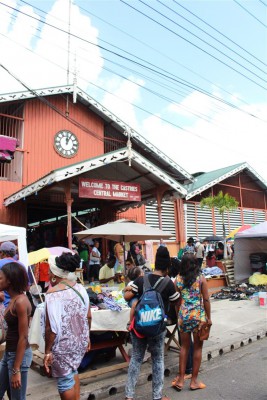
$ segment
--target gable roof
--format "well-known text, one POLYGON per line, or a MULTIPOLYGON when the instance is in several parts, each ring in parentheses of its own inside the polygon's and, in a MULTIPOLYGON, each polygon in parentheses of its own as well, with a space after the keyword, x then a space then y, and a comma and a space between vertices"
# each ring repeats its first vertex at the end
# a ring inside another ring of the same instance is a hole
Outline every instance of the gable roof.
MULTIPOLYGON (((5 199, 4 204, 6 206, 37 193, 43 189, 55 183, 63 181, 70 178, 74 179, 80 175, 88 174, 90 177, 90 171, 95 171, 94 174, 98 175, 96 170, 105 168, 105 178, 114 179, 114 171, 112 168, 112 164, 116 163, 116 172, 117 180, 121 180, 125 179, 125 162, 130 162, 136 167, 134 171, 129 170, 126 181, 131 181, 131 179, 137 183, 140 183, 143 192, 145 192, 143 196, 143 201, 151 197, 150 190, 161 184, 167 184, 173 191, 178 192, 180 196, 184 196, 187 192, 185 188, 178 182, 157 166, 152 163, 134 150, 126 148, 124 148, 108 153, 54 170, 5 199)), ((102 175, 100 171, 100 179, 102 175)))
POLYGON ((63 86, 47 88, 37 89, 4 94, 0 94, 0 103, 19 101, 28 100, 26 99, 67 94, 71 94, 73 97, 73 102, 79 101, 104 120, 106 124, 115 128, 120 134, 124 141, 128 136, 130 134, 133 147, 137 151, 172 176, 178 181, 182 183, 186 180, 194 181, 193 176, 175 162, 149 141, 101 104, 75 85, 69 85, 67 86, 63 86))
POLYGON ((194 182, 189 184, 185 186, 187 190, 186 200, 187 200, 199 194, 218 183, 244 170, 247 170, 248 174, 256 178, 257 182, 263 189, 267 190, 267 183, 248 163, 244 162, 230 166, 204 173, 196 177, 194 182))

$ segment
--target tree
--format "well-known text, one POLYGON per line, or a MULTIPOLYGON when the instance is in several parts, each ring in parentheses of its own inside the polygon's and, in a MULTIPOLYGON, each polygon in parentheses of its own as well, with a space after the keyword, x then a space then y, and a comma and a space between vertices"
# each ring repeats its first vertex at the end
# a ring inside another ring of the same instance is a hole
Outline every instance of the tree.
POLYGON ((224 244, 224 259, 228 258, 227 257, 226 239, 225 224, 225 212, 229 212, 233 211, 237 209, 239 204, 238 201, 227 193, 223 194, 222 190, 215 196, 211 196, 203 198, 200 203, 201 208, 206 207, 210 209, 216 208, 219 212, 219 213, 222 217, 223 232, 224 244))

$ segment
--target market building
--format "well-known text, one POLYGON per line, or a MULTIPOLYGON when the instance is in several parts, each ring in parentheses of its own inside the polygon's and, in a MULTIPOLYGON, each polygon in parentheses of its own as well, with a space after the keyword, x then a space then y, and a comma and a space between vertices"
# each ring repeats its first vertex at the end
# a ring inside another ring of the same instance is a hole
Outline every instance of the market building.
POLYGON ((83 229, 80 223, 90 227, 120 218, 128 218, 173 232, 173 237, 169 244, 172 255, 176 254, 179 247, 185 243, 187 236, 202 237, 213 233, 222 234, 221 220, 215 212, 200 208, 199 203, 201 198, 221 190, 226 191, 239 201, 239 209, 228 215, 227 232, 244 223, 257 223, 267 219, 266 196, 266 183, 248 164, 243 163, 206 173, 200 173, 192 175, 163 153, 150 142, 80 89, 72 85, 68 86, 5 94, 0 95, 0 122, 2 139, 13 138, 13 154, 2 148, 0 139, 0 222, 8 224, 28 227, 28 242, 34 236, 39 238, 43 245, 70 245, 73 232, 83 229))

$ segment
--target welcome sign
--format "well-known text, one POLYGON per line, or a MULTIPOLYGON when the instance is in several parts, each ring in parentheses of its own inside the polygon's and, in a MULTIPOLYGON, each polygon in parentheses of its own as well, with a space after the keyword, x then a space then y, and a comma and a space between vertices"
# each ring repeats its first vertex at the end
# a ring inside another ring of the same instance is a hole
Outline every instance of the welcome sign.
POLYGON ((113 181, 109 181, 93 179, 79 178, 79 198, 94 198, 110 200, 141 201, 141 192, 139 184, 121 182, 113 181))

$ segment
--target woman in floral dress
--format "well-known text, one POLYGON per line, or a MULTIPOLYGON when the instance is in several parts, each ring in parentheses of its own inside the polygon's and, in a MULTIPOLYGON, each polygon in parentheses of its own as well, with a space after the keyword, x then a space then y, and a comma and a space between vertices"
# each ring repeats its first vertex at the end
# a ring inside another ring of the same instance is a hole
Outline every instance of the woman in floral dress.
POLYGON ((178 315, 178 324, 181 337, 182 346, 181 346, 179 366, 179 373, 172 386, 178 391, 182 391, 184 384, 184 380, 186 365, 190 344, 191 334, 193 334, 194 341, 193 364, 192 376, 190 386, 191 390, 203 389, 206 387, 204 383, 198 381, 197 379, 202 357, 202 349, 203 341, 199 340, 198 331, 201 322, 207 322, 211 325, 212 323, 210 317, 210 306, 207 283, 205 278, 201 274, 197 259, 193 254, 186 254, 182 257, 180 274, 176 278, 175 283, 177 291, 179 291, 181 295, 181 300, 178 315))

